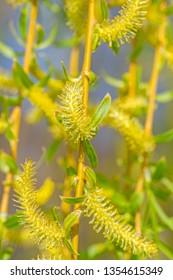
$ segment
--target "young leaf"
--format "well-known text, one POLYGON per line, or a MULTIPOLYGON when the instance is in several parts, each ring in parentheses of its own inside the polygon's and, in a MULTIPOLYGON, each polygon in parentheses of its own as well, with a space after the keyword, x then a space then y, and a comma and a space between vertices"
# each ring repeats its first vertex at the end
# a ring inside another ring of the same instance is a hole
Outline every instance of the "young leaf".
POLYGON ((19 216, 19 211, 16 215, 16 213, 11 215, 6 218, 8 219, 4 222, 4 226, 9 229, 12 229, 17 228, 21 226, 19 216))
POLYGON ((153 192, 149 192, 150 198, 152 205, 161 221, 171 230, 173 231, 173 224, 171 218, 168 217, 165 213, 161 207, 152 193, 153 192))
POLYGON ((27 37, 27 26, 28 14, 28 10, 26 5, 24 5, 21 9, 19 20, 19 29, 22 39, 25 41, 27 37))
POLYGON ((77 255, 79 254, 74 251, 72 243, 70 239, 66 238, 65 237, 64 243, 65 245, 68 249, 70 253, 74 255, 74 254, 77 255))
POLYGON ((173 182, 171 182, 168 178, 164 177, 166 178, 162 178, 161 182, 172 194, 173 192, 173 182))
POLYGON ((57 139, 56 138, 46 150, 44 157, 44 158, 46 161, 46 162, 50 163, 57 150, 60 143, 61 142, 57 139))
POLYGON ((5 173, 11 172, 14 173, 17 171, 17 165, 15 159, 8 155, 9 154, 3 153, 1 150, 0 152, 0 170, 5 173))
POLYGON ((97 108, 96 111, 93 116, 90 123, 90 127, 94 127, 93 128, 98 126, 102 121, 107 114, 109 110, 111 103, 111 98, 109 93, 108 92, 101 102, 97 108))
POLYGON ((37 38, 36 43, 38 45, 43 41, 45 34, 43 27, 39 24, 37 24, 36 29, 36 35, 37 33, 36 38, 37 38))
POLYGON ((102 22, 102 21, 107 19, 108 17, 108 9, 107 4, 105 0, 96 0, 96 18, 98 22, 102 22))
POLYGON ((165 174, 165 173, 167 166, 165 158, 162 158, 156 163, 154 172, 152 178, 155 180, 161 180, 165 174))
POLYGON ((97 154, 96 154, 95 150, 92 145, 88 140, 84 140, 86 141, 83 141, 83 145, 85 150, 85 152, 89 160, 92 167, 93 168, 95 168, 97 166, 98 162, 97 154))
POLYGON ((65 202, 71 205, 77 204, 83 202, 85 198, 85 196, 77 197, 66 197, 60 196, 60 199, 65 202))
POLYGON ((173 100, 173 91, 171 90, 169 91, 163 92, 157 95, 156 100, 157 102, 161 103, 165 103, 169 102, 173 100))
POLYGON ((163 252, 165 256, 166 256, 172 260, 173 260, 173 252, 172 248, 171 248, 162 242, 160 240, 157 244, 159 250, 163 252))
POLYGON ((15 82, 18 86, 20 89, 20 87, 24 87, 28 89, 33 85, 33 83, 24 71, 21 65, 16 61, 15 61, 13 66, 12 75, 13 73, 13 78, 15 82))
POLYGON ((41 43, 38 43, 40 44, 36 46, 36 49, 41 50, 46 48, 50 46, 54 41, 56 37, 57 33, 57 26, 55 25, 53 25, 52 29, 50 33, 50 34, 46 40, 41 43))
POLYGON ((14 59, 16 56, 16 54, 13 50, 13 49, 1 42, 0 43, 0 53, 6 57, 12 59, 14 59))
POLYGON ((157 135, 154 136, 155 141, 157 144, 170 142, 171 141, 173 140, 173 129, 171 129, 161 134, 157 135))
POLYGON ((91 187, 92 185, 92 187, 96 185, 96 177, 95 173, 90 167, 86 166, 85 165, 84 170, 86 177, 86 179, 88 182, 91 187))
POLYGON ((82 211, 80 210, 76 210, 74 211, 67 216, 64 221, 64 227, 66 234, 67 236, 69 232, 70 232, 71 228, 79 219, 82 211))

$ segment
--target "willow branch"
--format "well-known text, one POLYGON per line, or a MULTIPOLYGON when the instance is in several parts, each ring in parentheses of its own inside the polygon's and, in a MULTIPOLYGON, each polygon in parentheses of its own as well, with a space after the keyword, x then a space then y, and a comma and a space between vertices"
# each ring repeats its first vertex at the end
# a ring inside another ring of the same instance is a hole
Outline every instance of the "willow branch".
MULTIPOLYGON (((26 73, 29 73, 29 67, 31 56, 34 41, 35 35, 35 28, 37 16, 38 8, 38 0, 33 0, 32 2, 32 6, 31 11, 29 28, 28 33, 28 38, 27 40, 25 52, 23 69, 24 69, 26 73)), ((13 110, 10 117, 14 125, 13 127, 13 131, 15 139, 14 143, 12 143, 11 148, 11 153, 14 159, 16 159, 17 155, 18 143, 19 134, 21 118, 21 108, 22 107, 18 106, 13 109, 13 110)), ((1 202, 1 206, 0 209, 1 215, 5 217, 8 212, 9 205, 10 185, 11 181, 12 183, 12 177, 13 177, 12 173, 8 173, 5 180, 5 184, 1 202)))
MULTIPOLYGON (((89 82, 88 73, 90 72, 91 64, 92 42, 92 38, 93 26, 95 21, 94 12, 95 4, 95 0, 90 0, 89 2, 88 17, 88 23, 87 28, 86 41, 84 57, 82 72, 83 84, 83 102, 84 114, 88 113, 87 112, 88 103, 89 87, 89 82)), ((82 141, 80 141, 79 149, 78 170, 78 183, 76 189, 76 197, 82 196, 83 192, 84 182, 84 167, 85 157, 83 145, 82 141)), ((73 237, 72 241, 73 247, 76 253, 78 253, 79 233, 79 221, 74 225, 73 230, 73 237)), ((79 208, 81 204, 76 204, 75 206, 75 210, 79 208)), ((77 255, 73 255, 73 259, 77 259, 77 255)))

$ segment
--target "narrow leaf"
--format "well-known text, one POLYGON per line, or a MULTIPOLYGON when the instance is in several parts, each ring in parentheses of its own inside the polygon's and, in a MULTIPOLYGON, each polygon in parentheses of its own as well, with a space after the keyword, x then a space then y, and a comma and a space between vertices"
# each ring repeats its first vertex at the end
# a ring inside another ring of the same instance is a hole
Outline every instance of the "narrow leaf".
POLYGON ((96 177, 95 173, 90 167, 86 166, 85 165, 84 170, 86 177, 86 179, 88 182, 90 186, 95 186, 96 184, 96 177))
POLYGON ((169 91, 163 92, 157 95, 156 100, 157 102, 161 103, 165 103, 169 102, 173 100, 173 91, 171 90, 169 91))
POLYGON ((4 226, 9 229, 16 228, 20 227, 21 225, 19 218, 19 211, 16 215, 16 213, 12 215, 8 216, 7 220, 4 222, 4 226))
POLYGON ((46 150, 44 157, 44 158, 46 161, 46 162, 50 163, 53 158, 53 157, 55 154, 57 150, 60 143, 60 141, 56 139, 51 143, 51 144, 46 150))
POLYGON ((171 230, 173 231, 173 224, 171 218, 168 217, 159 204, 156 199, 152 194, 150 191, 150 197, 152 205, 161 221, 171 230))
POLYGON ((46 48, 50 46, 54 41, 57 34, 57 27, 55 24, 52 29, 48 38, 37 46, 35 47, 39 50, 41 50, 46 48))
POLYGON ((70 239, 65 238, 64 242, 66 247, 67 247, 70 253, 74 255, 74 254, 77 255, 79 254, 75 252, 73 248, 72 243, 70 239))
POLYGON ((97 108, 96 111, 93 116, 90 123, 90 126, 93 127, 93 128, 98 126, 102 121, 107 114, 109 110, 111 103, 111 98, 109 93, 108 92, 101 102, 97 108))
POLYGON ((69 232, 70 232, 71 228, 79 219, 82 211, 80 210, 76 210, 74 211, 67 216, 64 221, 64 228, 66 232, 67 235, 69 232))
POLYGON ((96 153, 94 148, 91 143, 87 140, 86 140, 84 141, 83 142, 84 147, 85 151, 85 152, 89 160, 92 167, 93 168, 95 168, 97 166, 98 162, 97 154, 96 153))
POLYGON ((60 199, 65 202, 71 205, 77 204, 83 202, 85 200, 85 196, 77 197, 66 197, 60 196, 60 199))
POLYGON ((28 14, 27 10, 28 10, 26 5, 24 5, 21 10, 20 16, 19 19, 19 29, 22 39, 25 41, 27 37, 27 26, 28 14))
POLYGON ((12 70, 13 78, 16 84, 20 87, 24 87, 28 89, 33 85, 33 83, 24 71, 21 65, 16 61, 15 60, 13 67, 13 72, 12 70))
POLYGON ((173 260, 173 252, 172 248, 168 247, 167 245, 160 241, 157 243, 157 245, 159 250, 163 252, 165 256, 166 256, 172 260, 173 260))
POLYGON ((155 141, 157 144, 161 143, 165 143, 169 142, 173 140, 173 129, 171 129, 161 134, 157 135, 154 136, 155 141))
POLYGON ((0 43, 0 53, 6 57, 12 59, 14 59, 16 57, 16 53, 14 52, 12 48, 11 48, 5 44, 1 42, 0 43))
POLYGON ((172 193, 173 193, 173 182, 171 182, 168 178, 164 177, 166 178, 162 178, 161 183, 164 184, 165 187, 172 193))

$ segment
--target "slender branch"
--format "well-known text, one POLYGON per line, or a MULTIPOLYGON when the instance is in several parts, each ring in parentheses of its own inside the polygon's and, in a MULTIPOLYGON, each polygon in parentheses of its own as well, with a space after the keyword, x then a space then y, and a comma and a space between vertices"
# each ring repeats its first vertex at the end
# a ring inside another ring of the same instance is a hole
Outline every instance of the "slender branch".
MULTIPOLYGON (((70 56, 69 70, 70 76, 75 77, 78 75, 79 69, 79 64, 80 46, 78 45, 72 48, 70 56)), ((66 157, 68 166, 76 167, 74 166, 76 166, 76 162, 75 162, 73 149, 70 144, 69 142, 67 145, 67 155, 66 157)), ((70 181, 68 177, 67 176, 64 182, 63 196, 66 197, 70 197, 71 195, 71 188, 70 181)), ((67 202, 62 201, 61 205, 61 209, 64 216, 67 216, 70 212, 71 208, 70 204, 66 203, 67 202)))
MULTIPOLYGON (((32 5, 31 11, 29 28, 28 33, 28 39, 26 45, 24 60, 24 64, 23 67, 26 73, 29 73, 29 67, 31 56, 34 41, 35 35, 35 28, 38 9, 38 0, 33 0, 32 5)), ((13 110, 10 117, 14 125, 13 127, 13 131, 15 138, 15 140, 13 144, 12 142, 11 149, 11 153, 13 158, 16 159, 17 155, 18 143, 20 124, 21 118, 21 108, 22 107, 18 106, 13 109, 13 110)), ((1 202, 0 211, 0 212, 4 219, 8 212, 9 205, 10 185, 11 181, 12 183, 12 177, 13 177, 12 173, 8 173, 5 180, 5 184, 1 202)))
MULTIPOLYGON (((165 30, 166 20, 165 16, 164 16, 158 32, 158 37, 159 41, 155 51, 155 53, 152 71, 151 78, 149 84, 149 101, 146 119, 145 126, 145 135, 147 136, 152 135, 153 123, 154 114, 155 106, 155 101, 157 90, 158 81, 160 69, 160 63, 162 50, 165 44, 165 30)), ((136 187, 136 192, 142 193, 143 191, 145 177, 145 173, 148 167, 148 154, 144 154, 143 157, 143 163, 141 169, 141 173, 138 180, 136 187)), ((141 218, 142 214, 140 209, 136 214, 135 219, 135 225, 136 229, 140 234, 141 232, 141 218)), ((166 7, 166 0, 162 1, 160 7, 163 11, 166 7)))
MULTIPOLYGON (((87 112, 88 103, 89 87, 89 81, 88 74, 90 71, 91 66, 92 46, 92 38, 93 26, 95 22, 94 12, 95 8, 95 0, 89 0, 88 19, 85 50, 82 70, 83 86, 83 105, 85 115, 87 112)), ((84 182, 84 169, 85 155, 82 141, 81 140, 79 147, 78 171, 78 183, 76 189, 76 197, 82 196, 83 192, 84 182)), ((74 225, 73 230, 73 237, 72 241, 73 247, 76 253, 78 253, 79 233, 79 221, 74 225)), ((74 208, 75 210, 79 208, 81 204, 76 204, 74 208)), ((73 255, 73 259, 77 259, 77 255, 73 255)))

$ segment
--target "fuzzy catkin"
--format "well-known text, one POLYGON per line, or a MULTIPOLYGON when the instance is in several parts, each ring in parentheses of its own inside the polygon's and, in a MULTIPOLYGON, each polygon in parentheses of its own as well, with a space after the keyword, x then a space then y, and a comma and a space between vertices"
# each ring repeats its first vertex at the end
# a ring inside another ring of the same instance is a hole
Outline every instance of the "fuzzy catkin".
POLYGON ((135 118, 132 118, 121 110, 114 108, 112 108, 108 116, 106 121, 110 126, 110 127, 114 128, 120 132, 125 138, 129 150, 137 154, 150 153, 154 151, 155 145, 154 140, 152 136, 145 136, 144 130, 143 129, 140 125, 135 118))
POLYGON ((118 39, 121 44, 125 42, 129 42, 130 38, 134 38, 137 32, 142 26, 146 16, 149 0, 127 0, 120 11, 118 16, 115 16, 112 20, 108 19, 97 25, 96 26, 96 31, 99 35, 100 39, 104 42, 108 43, 111 47, 113 41, 115 41, 118 39))
POLYGON ((93 228, 97 233, 101 231, 103 232, 103 236, 108 239, 112 242, 114 242, 120 246, 124 250, 129 251, 136 255, 146 255, 150 257, 153 255, 157 255, 157 250, 156 246, 152 242, 147 240, 143 238, 133 229, 131 225, 127 224, 123 218, 118 212, 108 199, 106 199, 102 190, 97 188, 96 190, 92 192, 87 195, 85 200, 82 204, 84 208, 84 214, 88 217, 93 217, 89 224, 92 224, 93 228))
POLYGON ((86 28, 87 24, 87 18, 88 4, 88 0, 65 0, 65 11, 68 19, 67 24, 73 31, 75 31, 78 36, 85 35, 86 28))
POLYGON ((46 216, 44 212, 42 212, 37 203, 35 184, 36 180, 33 178, 35 174, 35 169, 32 160, 29 159, 24 162, 23 168, 23 172, 20 172, 18 178, 16 179, 14 188, 15 192, 15 201, 19 204, 18 207, 20 211, 20 218, 22 223, 26 225, 34 242, 38 244, 42 243, 48 249, 54 248, 62 246, 63 240, 64 236, 65 238, 65 233, 63 229, 58 223, 50 219, 46 216))
POLYGON ((89 125, 90 123, 90 118, 89 116, 85 114, 83 107, 83 91, 82 82, 80 78, 79 80, 75 82, 67 81, 63 89, 62 90, 62 94, 59 95, 60 103, 61 103, 59 107, 60 111, 59 116, 60 117, 65 130, 68 136, 68 140, 78 144, 79 140, 83 141, 87 139, 89 140, 93 137, 95 136, 96 131, 93 127, 92 129, 89 125))

